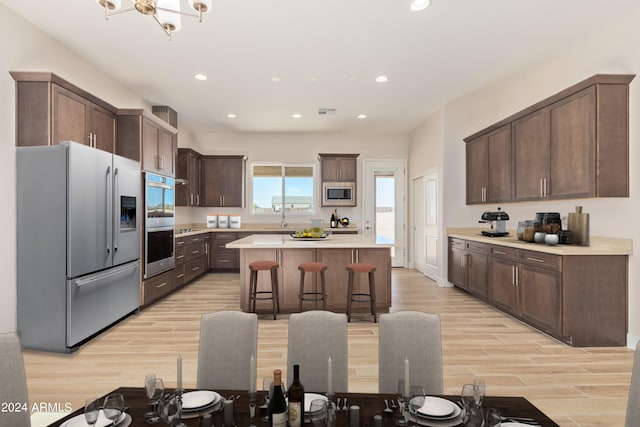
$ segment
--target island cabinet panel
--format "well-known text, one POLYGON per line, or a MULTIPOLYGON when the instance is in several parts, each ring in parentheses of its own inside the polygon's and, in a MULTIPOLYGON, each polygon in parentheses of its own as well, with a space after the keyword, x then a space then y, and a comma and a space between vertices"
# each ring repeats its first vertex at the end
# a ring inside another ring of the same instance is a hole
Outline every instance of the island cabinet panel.
POLYGON ((568 344, 575 346, 626 346, 627 318, 628 255, 561 255, 540 251, 486 243, 486 269, 478 268, 474 271, 469 266, 470 248, 476 248, 484 243, 449 237, 449 279, 455 286, 468 292, 491 305, 568 344), (470 284, 470 276, 475 276, 473 280, 486 283, 486 296, 474 291, 470 284))
MULTIPOLYGON (((280 269, 281 284, 280 289, 280 307, 282 312, 297 312, 299 309, 299 291, 300 273, 297 267, 302 263, 315 261, 316 257, 316 249, 300 249, 295 251, 289 250, 280 250, 278 254, 280 269)), ((312 292, 317 291, 319 283, 316 285, 316 273, 306 273, 305 277, 306 284, 305 291, 312 292)), ((317 309, 318 305, 314 302, 304 301, 303 310, 308 310, 317 309)))
POLYGON ((347 294, 348 274, 346 266, 356 260, 352 249, 317 249, 317 261, 327 264, 328 268, 325 274, 327 286, 327 307, 333 311, 346 312, 347 306, 347 294))
MULTIPOLYGON (((360 262, 373 264, 376 268, 375 275, 375 287, 376 307, 379 312, 387 311, 391 305, 391 260, 389 248, 369 248, 365 249, 356 249, 356 260, 360 262)), ((355 292, 369 293, 369 288, 368 275, 364 274, 356 274, 357 279, 354 283, 355 292)), ((369 305, 365 303, 353 304, 353 312, 370 312, 369 305)))

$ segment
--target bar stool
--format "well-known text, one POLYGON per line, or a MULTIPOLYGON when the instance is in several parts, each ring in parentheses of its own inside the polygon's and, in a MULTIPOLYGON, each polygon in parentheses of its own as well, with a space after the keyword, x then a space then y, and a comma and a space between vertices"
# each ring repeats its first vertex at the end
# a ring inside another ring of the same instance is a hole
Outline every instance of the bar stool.
POLYGON ((278 283, 277 270, 279 266, 278 262, 267 260, 260 260, 249 263, 250 275, 249 292, 250 304, 252 313, 255 313, 256 309, 256 300, 272 300, 273 304, 273 317, 276 321, 276 313, 280 311, 278 297, 278 283), (271 290, 261 291, 257 291, 257 283, 258 271, 268 271, 271 273, 271 290), (269 296, 258 296, 263 294, 269 294, 269 296))
POLYGON ((299 304, 299 311, 302 312, 303 301, 323 301, 323 310, 326 310, 326 295, 325 272, 328 268, 326 264, 318 262, 306 262, 300 264, 298 268, 300 272, 300 281, 299 304), (304 292, 305 276, 305 272, 316 273, 320 273, 321 288, 321 292, 304 292))
POLYGON ((347 313, 348 321, 351 322, 352 302, 359 302, 370 303, 371 313, 373 315, 374 323, 377 323, 377 316, 375 304, 375 284, 374 273, 376 268, 373 264, 365 263, 353 263, 347 265, 348 275, 347 313), (369 285, 369 293, 354 293, 353 291, 354 273, 368 273, 369 285))

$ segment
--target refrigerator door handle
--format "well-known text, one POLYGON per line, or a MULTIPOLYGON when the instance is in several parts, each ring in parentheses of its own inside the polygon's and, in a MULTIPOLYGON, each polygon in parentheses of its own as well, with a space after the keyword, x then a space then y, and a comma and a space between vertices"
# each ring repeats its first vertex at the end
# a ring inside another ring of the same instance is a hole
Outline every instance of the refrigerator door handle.
POLYGON ((114 228, 114 232, 112 233, 113 239, 113 246, 114 252, 118 252, 118 241, 119 227, 118 227, 121 208, 120 204, 119 185, 119 174, 118 176, 119 169, 116 167, 114 167, 114 188, 113 197, 115 198, 114 202, 114 206, 113 215, 111 222, 114 228))
MULTIPOLYGON (((106 224, 107 242, 106 249, 107 253, 111 253, 112 226, 112 222, 110 219, 111 215, 112 203, 112 197, 107 197, 106 212, 106 217, 107 219, 106 224)), ((108 165, 106 173, 106 194, 112 196, 111 169, 108 165)))

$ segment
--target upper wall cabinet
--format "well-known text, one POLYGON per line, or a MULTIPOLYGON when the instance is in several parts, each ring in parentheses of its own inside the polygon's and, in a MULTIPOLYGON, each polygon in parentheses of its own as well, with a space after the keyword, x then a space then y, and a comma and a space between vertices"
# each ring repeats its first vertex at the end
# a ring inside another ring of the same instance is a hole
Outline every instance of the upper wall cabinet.
POLYGON ((512 170, 511 155, 511 125, 506 125, 488 134, 481 136, 468 142, 466 151, 467 159, 467 191, 467 204, 509 201, 511 197, 512 170))
POLYGON ((116 143, 116 108, 53 74, 44 72, 10 72, 16 83, 16 146, 55 145, 62 141, 70 140, 109 152, 114 152, 116 143))
POLYGON ((360 154, 325 154, 319 153, 321 169, 321 182, 357 182, 357 158, 360 154))
POLYGON ((176 172, 177 140, 177 130, 160 119, 140 109, 120 109, 118 113, 118 129, 117 154, 136 160, 141 161, 143 170, 173 177, 176 172))
POLYGON ((467 164, 467 204, 503 201, 516 201, 597 197, 629 197, 629 159, 628 150, 629 104, 628 87, 635 75, 595 75, 465 139, 467 164), (488 154, 480 145, 487 144, 496 133, 506 135, 509 128, 510 144, 496 143, 501 148, 488 154), (508 176, 505 171, 512 174, 510 189, 500 188, 499 196, 505 195, 501 191, 510 191, 507 199, 493 196, 492 185, 508 176), (502 165, 501 172, 493 170, 504 160, 506 155, 510 159, 511 169, 502 165), (487 190, 482 190, 483 182, 488 182, 487 190), (496 175, 493 181, 489 178, 492 174, 496 175))
POLYGON ((202 179, 201 181, 203 197, 201 202, 201 206, 214 207, 244 207, 245 195, 245 156, 217 156, 211 155, 202 157, 202 179))
POLYGON ((201 202, 201 168, 202 156, 197 152, 191 149, 183 148, 178 148, 178 154, 177 173, 176 177, 184 181, 176 185, 176 206, 200 206, 201 202))

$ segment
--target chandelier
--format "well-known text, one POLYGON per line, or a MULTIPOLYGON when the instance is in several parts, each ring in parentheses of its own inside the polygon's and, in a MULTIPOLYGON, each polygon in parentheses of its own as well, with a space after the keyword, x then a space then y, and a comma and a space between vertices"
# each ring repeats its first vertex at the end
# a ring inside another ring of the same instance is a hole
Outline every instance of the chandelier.
POLYGON ((197 18, 198 22, 202 22, 202 15, 211 11, 212 0, 188 0, 188 4, 195 14, 181 11, 181 0, 130 0, 134 4, 128 8, 122 8, 121 0, 96 0, 99 5, 104 8, 105 18, 107 21, 110 16, 135 10, 144 15, 152 16, 170 40, 172 33, 181 30, 181 15, 197 18))

